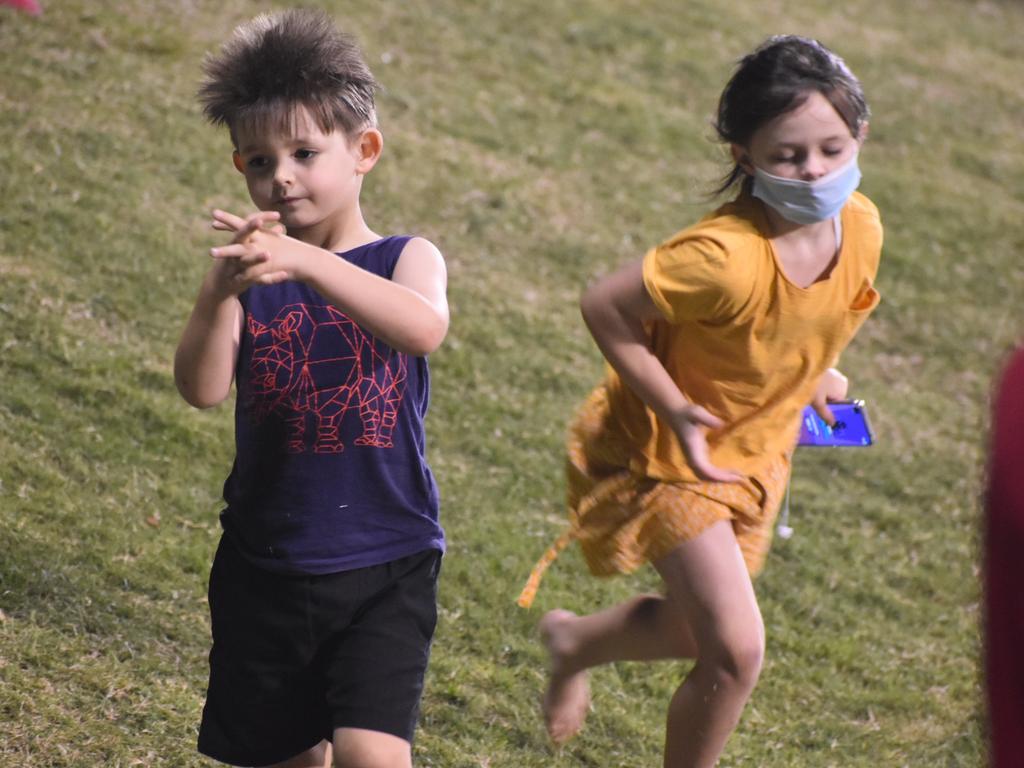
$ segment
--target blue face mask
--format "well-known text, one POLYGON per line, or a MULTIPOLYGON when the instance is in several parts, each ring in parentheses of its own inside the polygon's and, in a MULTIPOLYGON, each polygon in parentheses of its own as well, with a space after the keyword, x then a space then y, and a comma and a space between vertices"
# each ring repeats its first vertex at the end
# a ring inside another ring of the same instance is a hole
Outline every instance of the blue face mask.
POLYGON ((819 222, 835 217, 859 184, 861 176, 856 153, 846 164, 814 181, 808 181, 779 177, 768 173, 755 166, 752 194, 770 206, 785 219, 803 225, 819 222))

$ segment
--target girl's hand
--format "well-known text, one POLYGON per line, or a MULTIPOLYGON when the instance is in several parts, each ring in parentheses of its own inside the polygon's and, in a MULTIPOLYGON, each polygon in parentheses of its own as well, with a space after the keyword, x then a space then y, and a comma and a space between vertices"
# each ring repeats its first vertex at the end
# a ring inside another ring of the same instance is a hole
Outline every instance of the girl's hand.
POLYGON ((724 427, 724 422, 701 406, 690 404, 679 414, 679 420, 675 429, 688 463, 698 478, 709 481, 730 483, 742 480, 744 476, 734 470, 720 468, 711 463, 709 456, 709 450, 705 434, 707 428, 716 429, 724 427))
POLYGON ((835 402, 847 399, 848 387, 848 378, 835 368, 828 368, 820 379, 814 396, 811 402, 812 407, 825 422, 831 426, 835 425, 835 418, 827 404, 829 402, 835 402))
POLYGON ((643 259, 637 259, 591 285, 581 299, 581 310, 586 323, 603 354, 629 388, 671 428, 680 442, 685 458, 696 476, 702 480, 718 482, 737 482, 744 476, 732 470, 719 468, 711 463, 705 432, 707 428, 716 429, 723 427, 723 422, 703 408, 688 401, 661 361, 652 351, 646 323, 664 317, 648 292, 643 276, 643 259))

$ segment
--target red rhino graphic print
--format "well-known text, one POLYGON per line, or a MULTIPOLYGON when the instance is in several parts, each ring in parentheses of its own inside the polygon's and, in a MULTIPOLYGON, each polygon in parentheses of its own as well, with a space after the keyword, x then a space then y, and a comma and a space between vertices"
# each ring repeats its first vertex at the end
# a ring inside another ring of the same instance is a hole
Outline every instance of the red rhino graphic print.
POLYGON ((332 306, 311 306, 299 303, 284 306, 268 325, 249 316, 246 331, 251 338, 253 350, 250 366, 249 412, 258 424, 272 413, 283 415, 288 428, 287 451, 300 454, 310 448, 317 453, 338 453, 345 449, 339 430, 346 413, 353 408, 358 410, 362 431, 355 445, 392 448, 391 438, 404 392, 407 368, 406 357, 372 338, 343 313, 332 306), (311 421, 315 428, 315 436, 307 437, 306 433, 311 421))

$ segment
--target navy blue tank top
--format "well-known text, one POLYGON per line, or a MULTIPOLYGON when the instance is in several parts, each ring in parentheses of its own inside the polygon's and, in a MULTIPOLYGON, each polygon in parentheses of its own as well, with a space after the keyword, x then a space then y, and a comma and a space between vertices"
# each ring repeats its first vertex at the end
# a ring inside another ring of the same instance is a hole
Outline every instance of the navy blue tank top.
MULTIPOLYGON (((256 566, 283 573, 322 574, 375 565, 433 548, 444 551, 437 486, 426 460, 424 422, 430 396, 427 358, 404 355, 370 334, 305 284, 292 281, 270 286, 254 286, 239 296, 244 310, 244 325, 236 371, 236 459, 224 488, 223 530, 256 566)), ((370 243, 337 255, 355 265, 389 280, 408 238, 395 236, 370 243)))

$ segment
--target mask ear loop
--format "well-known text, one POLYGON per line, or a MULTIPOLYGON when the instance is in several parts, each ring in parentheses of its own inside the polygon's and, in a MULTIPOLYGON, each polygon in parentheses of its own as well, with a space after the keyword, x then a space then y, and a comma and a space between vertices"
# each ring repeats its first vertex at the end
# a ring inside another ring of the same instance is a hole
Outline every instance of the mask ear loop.
POLYGON ((792 480, 791 477, 787 480, 787 485, 779 521, 776 527, 776 533, 780 539, 787 540, 791 538, 794 532, 793 528, 789 524, 790 498, 790 493, 792 480))

